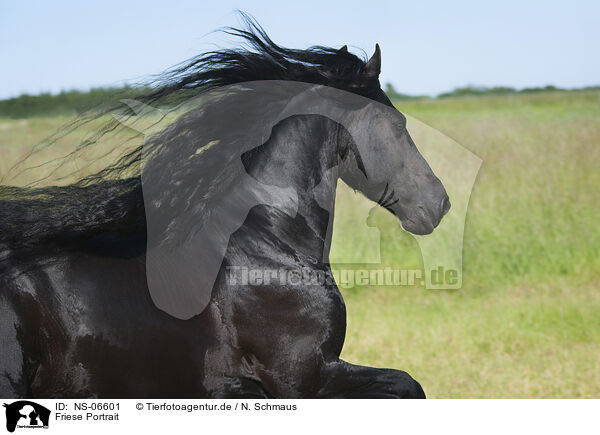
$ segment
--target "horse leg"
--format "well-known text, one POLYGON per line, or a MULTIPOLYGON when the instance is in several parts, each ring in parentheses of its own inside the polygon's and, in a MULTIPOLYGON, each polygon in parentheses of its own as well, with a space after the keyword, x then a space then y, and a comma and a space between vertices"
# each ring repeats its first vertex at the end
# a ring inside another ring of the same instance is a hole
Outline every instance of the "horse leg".
POLYGON ((22 347, 18 339, 17 329, 18 321, 16 314, 12 308, 4 298, 0 298, 0 349, 3 349, 0 353, 0 398, 22 398, 27 396, 27 387, 25 379, 22 347))
POLYGON ((268 398, 270 397, 265 391, 262 386, 258 381, 244 377, 229 377, 222 383, 207 393, 210 398, 229 399, 251 399, 268 398))
POLYGON ((419 383, 412 378, 408 373, 399 370, 375 368, 350 364, 342 360, 327 364, 325 369, 326 380, 317 397, 331 398, 425 398, 425 394, 419 383))

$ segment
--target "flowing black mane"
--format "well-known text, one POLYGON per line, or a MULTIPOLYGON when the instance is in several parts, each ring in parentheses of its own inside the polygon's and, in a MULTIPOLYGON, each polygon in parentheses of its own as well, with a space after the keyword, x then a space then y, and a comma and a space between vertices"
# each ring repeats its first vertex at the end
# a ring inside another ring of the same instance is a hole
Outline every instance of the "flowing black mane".
POLYGON ((246 15, 242 15, 246 24, 246 29, 228 28, 224 32, 241 39, 245 44, 246 48, 212 51, 186 61, 167 72, 165 86, 147 96, 149 102, 166 97, 172 98, 180 95, 185 98, 205 90, 238 83, 261 80, 281 80, 298 81, 329 86, 345 90, 368 97, 376 98, 379 85, 377 77, 366 77, 364 73, 366 62, 348 51, 345 45, 340 49, 322 46, 315 46, 304 50, 284 48, 273 42, 264 30, 252 19, 246 15))
MULTIPOLYGON (((14 253, 16 244, 23 251, 43 243, 75 243, 81 247, 82 238, 94 247, 120 240, 115 249, 122 253, 128 251, 122 246, 129 246, 129 238, 143 239, 145 224, 140 178, 143 157, 141 145, 120 155, 116 161, 68 186, 34 187, 51 176, 33 181, 26 187, 0 186, 0 258, 4 246, 14 253)), ((345 46, 340 49, 318 46, 302 50, 284 48, 274 43, 260 26, 249 16, 242 14, 246 28, 226 28, 225 33, 241 38, 242 48, 212 51, 191 59, 167 71, 146 84, 147 92, 136 97, 137 101, 153 107, 174 107, 210 90, 245 82, 271 80, 297 81, 334 87, 389 104, 380 87, 377 75, 365 73, 366 62, 348 51, 345 46)), ((51 146, 80 128, 110 114, 121 113, 131 117, 130 109, 112 105, 98 109, 82 116, 42 143, 29 155, 51 146)), ((83 140, 75 151, 65 157, 65 162, 100 142, 106 137, 126 129, 119 121, 112 119, 103 124, 92 136, 83 140)), ((0 179, 0 184, 10 184, 11 176, 29 171, 27 156, 0 179)), ((154 152, 159 152, 169 144, 154 143, 154 152)), ((193 154, 195 150, 179 150, 185 152, 193 154)))

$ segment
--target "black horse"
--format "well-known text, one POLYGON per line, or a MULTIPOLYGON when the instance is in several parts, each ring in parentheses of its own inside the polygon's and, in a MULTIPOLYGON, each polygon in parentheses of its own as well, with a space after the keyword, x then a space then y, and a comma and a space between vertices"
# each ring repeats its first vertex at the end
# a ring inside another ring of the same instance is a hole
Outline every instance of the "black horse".
MULTIPOLYGON (((257 398, 359 397, 424 398, 420 385, 403 371, 352 365, 340 359, 346 324, 345 306, 328 263, 336 185, 339 178, 394 213, 409 232, 426 235, 434 229, 451 206, 444 188, 417 150, 406 129, 405 120, 381 90, 378 79, 381 61, 379 47, 366 63, 343 48, 316 47, 306 50, 288 50, 273 43, 259 26, 251 22, 247 30, 230 29, 252 45, 252 49, 213 51, 169 72, 165 82, 138 99, 145 104, 172 105, 216 92, 214 99, 191 110, 111 166, 70 186, 26 188, 0 186, 0 397, 234 397, 257 398), (324 279, 311 282, 273 279, 246 280, 242 273, 257 271, 309 271, 324 279)), ((116 124, 110 124, 101 131, 111 132, 116 124)))

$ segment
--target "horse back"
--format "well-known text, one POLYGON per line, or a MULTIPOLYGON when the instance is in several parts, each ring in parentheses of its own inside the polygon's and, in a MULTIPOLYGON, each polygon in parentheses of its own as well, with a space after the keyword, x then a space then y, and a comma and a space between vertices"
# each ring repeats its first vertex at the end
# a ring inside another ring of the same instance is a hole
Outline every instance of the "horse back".
POLYGON ((82 252, 72 252, 59 256, 50 256, 32 261, 13 261, 12 267, 4 271, 0 277, 0 308, 2 315, 0 336, 7 340, 7 351, 0 362, 8 371, 0 382, 0 386, 15 384, 14 388, 3 387, 0 394, 7 397, 17 397, 27 395, 50 397, 158 397, 197 395, 201 388, 202 347, 198 335, 198 320, 183 323, 156 309, 147 290, 143 258, 121 258, 103 257, 82 252))

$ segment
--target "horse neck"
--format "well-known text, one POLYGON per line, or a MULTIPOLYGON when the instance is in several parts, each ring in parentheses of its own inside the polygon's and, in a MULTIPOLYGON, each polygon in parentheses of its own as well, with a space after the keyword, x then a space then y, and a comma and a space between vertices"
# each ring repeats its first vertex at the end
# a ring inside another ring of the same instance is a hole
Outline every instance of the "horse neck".
POLYGON ((298 199, 298 206, 295 218, 282 213, 272 213, 269 224, 279 241, 293 248, 301 256, 311 257, 319 262, 327 261, 331 237, 335 198, 338 175, 339 152, 338 147, 341 131, 339 125, 328 119, 317 115, 300 115, 285 119, 274 127, 270 139, 264 144, 249 152, 243 158, 246 171, 261 183, 294 189, 298 199))

